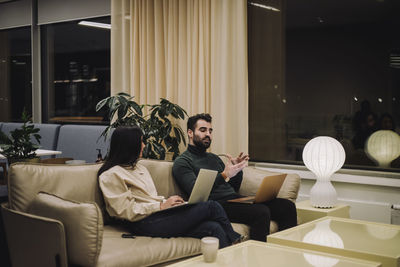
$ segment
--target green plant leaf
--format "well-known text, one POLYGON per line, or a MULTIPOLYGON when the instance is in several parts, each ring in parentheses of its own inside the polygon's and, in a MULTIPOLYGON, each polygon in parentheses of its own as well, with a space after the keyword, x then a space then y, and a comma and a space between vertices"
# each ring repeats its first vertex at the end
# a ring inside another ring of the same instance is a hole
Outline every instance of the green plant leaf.
POLYGON ((179 143, 182 141, 186 147, 186 141, 185 134, 181 128, 182 127, 176 127, 173 129, 179 132, 179 134, 175 136, 179 136, 178 135, 180 136, 180 140, 179 143))
POLYGON ((162 160, 165 159, 165 149, 162 145, 157 143, 153 143, 153 146, 154 150, 159 156, 158 158, 162 160))
POLYGON ((0 145, 3 149, 2 154, 8 159, 17 159, 30 158, 35 156, 34 152, 39 146, 30 140, 34 138, 39 144, 41 137, 39 133, 40 129, 36 128, 34 124, 30 120, 30 118, 24 109, 23 114, 22 112, 23 125, 19 128, 10 131, 10 136, 5 135, 4 133, 0 134, 1 138, 5 144, 0 145))
POLYGON ((185 118, 185 114, 187 115, 186 111, 179 107, 180 106, 175 105, 175 109, 178 114, 179 118, 183 119, 185 118))
POLYGON ((128 107, 129 108, 127 104, 121 104, 120 108, 118 110, 118 118, 124 118, 126 115, 128 111, 128 107))
POLYGON ((138 115, 142 116, 143 114, 142 110, 144 106, 141 106, 136 103, 137 102, 131 101, 129 102, 130 106, 131 107, 132 107, 138 115))
POLYGON ((104 131, 100 136, 106 137, 111 129, 124 125, 138 125, 143 131, 143 138, 146 143, 143 153, 143 157, 159 159, 164 159, 166 150, 174 153, 174 159, 179 153, 179 145, 182 140, 186 144, 184 133, 180 128, 173 125, 170 119, 172 117, 176 119, 184 119, 187 112, 178 105, 172 103, 164 98, 160 98, 159 104, 150 105, 146 104, 140 105, 131 99, 135 98, 126 93, 118 93, 117 95, 109 97, 100 101, 96 107, 100 109, 105 107, 109 117, 110 121, 114 120, 104 131), (145 109, 147 115, 143 115, 145 109))
POLYGON ((165 118, 167 115, 167 111, 165 106, 161 106, 158 108, 158 112, 157 113, 160 118, 165 118))
POLYGON ((35 134, 33 135, 35 139, 38 143, 40 143, 41 136, 39 134, 35 134))
POLYGON ((100 110, 107 104, 109 98, 110 97, 106 98, 100 101, 96 104, 96 112, 98 112, 100 110))
POLYGON ((129 98, 131 97, 130 94, 124 92, 121 92, 117 93, 117 96, 123 96, 129 98))
POLYGON ((177 139, 178 145, 181 141, 181 135, 178 129, 179 128, 174 127, 173 129, 175 134, 175 138, 177 139))

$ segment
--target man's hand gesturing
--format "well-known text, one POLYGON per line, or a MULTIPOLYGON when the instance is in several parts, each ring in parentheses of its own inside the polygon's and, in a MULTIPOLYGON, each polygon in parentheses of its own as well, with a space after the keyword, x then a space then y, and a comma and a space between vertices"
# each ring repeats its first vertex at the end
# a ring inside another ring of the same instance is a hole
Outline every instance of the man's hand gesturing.
POLYGON ((239 157, 233 158, 229 155, 228 154, 228 158, 230 158, 230 162, 231 161, 233 165, 237 164, 243 161, 249 161, 249 156, 248 154, 244 154, 242 151, 238 156, 239 157))
POLYGON ((234 159, 229 155, 227 155, 228 159, 227 163, 226 163, 224 171, 222 173, 226 180, 228 180, 233 177, 244 168, 248 165, 248 155, 243 155, 243 153, 241 153, 238 157, 234 159))

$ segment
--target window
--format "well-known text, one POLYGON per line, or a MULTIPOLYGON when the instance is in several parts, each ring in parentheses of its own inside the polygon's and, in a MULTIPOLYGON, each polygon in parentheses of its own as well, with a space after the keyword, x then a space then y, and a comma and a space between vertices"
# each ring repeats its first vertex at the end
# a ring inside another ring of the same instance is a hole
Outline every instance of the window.
MULTIPOLYGON (((96 103, 110 94, 110 29, 77 24, 83 20, 76 21, 44 25, 41 27, 42 33, 42 67, 43 85, 45 89, 43 96, 44 107, 43 116, 43 121, 63 123, 69 122, 78 123, 102 123, 103 116, 95 111, 96 103)), ((110 17, 101 18, 86 20, 87 21, 106 24, 106 26, 110 24, 110 17)))
POLYGON ((306 143, 313 137, 324 135, 333 137, 342 143, 346 151, 345 167, 352 168, 398 170, 400 166, 400 157, 395 160, 388 166, 379 166, 364 150, 365 141, 375 131, 387 128, 400 134, 400 38, 398 34, 400 27, 400 2, 392 0, 366 0, 362 1, 350 0, 303 1, 299 0, 248 1, 249 71, 249 150, 252 160, 296 164, 302 164, 302 151, 306 143))
POLYGON ((0 121, 21 121, 21 116, 24 109, 30 114, 32 114, 32 87, 31 82, 32 78, 31 71, 31 42, 30 27, 21 27, 23 28, 18 28, 3 30, 0 31, 0 121))

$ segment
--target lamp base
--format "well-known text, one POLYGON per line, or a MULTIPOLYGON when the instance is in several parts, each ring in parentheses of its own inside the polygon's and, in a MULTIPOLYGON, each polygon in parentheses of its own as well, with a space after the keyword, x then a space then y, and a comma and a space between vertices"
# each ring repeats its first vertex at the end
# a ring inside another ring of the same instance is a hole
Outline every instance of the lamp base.
POLYGON ((313 187, 311 188, 310 193, 310 201, 312 206, 316 208, 330 208, 334 207, 337 203, 337 194, 335 189, 331 183, 330 181, 321 181, 317 180, 313 187))

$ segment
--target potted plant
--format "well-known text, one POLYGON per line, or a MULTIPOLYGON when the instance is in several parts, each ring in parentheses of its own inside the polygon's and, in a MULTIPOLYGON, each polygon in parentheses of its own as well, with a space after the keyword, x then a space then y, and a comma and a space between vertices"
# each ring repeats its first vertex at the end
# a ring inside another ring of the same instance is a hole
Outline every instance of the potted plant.
POLYGON ((41 137, 38 133, 40 129, 34 127, 27 114, 24 110, 22 114, 23 125, 19 128, 10 131, 10 136, 7 136, 4 132, 0 131, 0 144, 1 152, 7 159, 9 164, 19 161, 39 161, 39 159, 36 155, 35 151, 40 146, 32 142, 33 137, 39 144, 41 137))
POLYGON ((172 121, 175 119, 184 119, 187 114, 185 110, 178 105, 172 103, 166 99, 161 98, 159 104, 151 105, 148 104, 140 105, 133 100, 134 97, 124 93, 118 93, 117 95, 108 97, 100 101, 96 106, 96 112, 104 108, 107 109, 107 116, 111 123, 102 134, 105 138, 111 129, 123 125, 136 125, 143 130, 145 146, 143 153, 143 157, 157 159, 165 159, 167 154, 172 154, 171 159, 175 159, 179 154, 179 145, 182 141, 186 145, 185 135, 180 126, 172 121), (145 116, 143 111, 147 111, 145 116))

